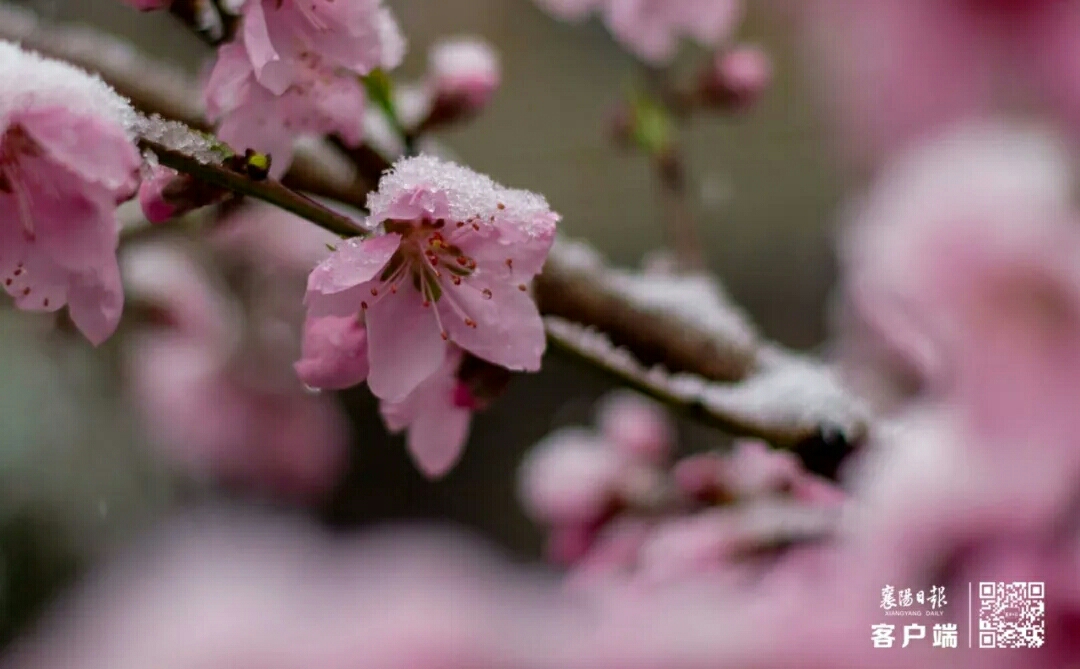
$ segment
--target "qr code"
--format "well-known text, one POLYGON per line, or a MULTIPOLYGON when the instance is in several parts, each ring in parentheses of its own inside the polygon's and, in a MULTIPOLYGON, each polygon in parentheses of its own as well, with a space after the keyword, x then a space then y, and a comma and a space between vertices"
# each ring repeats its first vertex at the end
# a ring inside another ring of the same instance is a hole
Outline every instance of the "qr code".
POLYGON ((979 648, 1039 648, 1045 643, 1045 582, 979 582, 979 648))

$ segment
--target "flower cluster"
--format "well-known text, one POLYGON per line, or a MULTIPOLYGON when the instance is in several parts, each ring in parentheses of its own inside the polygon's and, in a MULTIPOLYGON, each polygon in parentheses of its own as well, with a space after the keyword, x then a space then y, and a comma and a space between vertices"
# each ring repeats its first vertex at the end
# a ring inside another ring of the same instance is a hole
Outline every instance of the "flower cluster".
POLYGON ((739 577, 758 567, 751 558, 781 542, 816 538, 829 531, 833 513, 846 496, 830 482, 806 472, 796 457, 756 441, 739 442, 730 452, 709 452, 688 456, 672 464, 675 430, 660 407, 637 395, 620 392, 603 399, 597 413, 598 431, 568 427, 553 433, 536 445, 521 467, 520 487, 522 499, 533 518, 550 526, 549 556, 570 567, 578 582, 593 583, 613 578, 653 584, 680 580, 698 572, 739 577))
POLYGON ((369 238, 347 240, 310 274, 306 299, 308 310, 303 359, 296 366, 304 381, 315 388, 344 388, 366 381, 372 392, 384 402, 384 416, 392 429, 409 429, 410 451, 428 474, 441 474, 457 459, 467 431, 469 410, 478 404, 458 382, 462 352, 511 371, 538 371, 545 344, 543 325, 528 285, 541 270, 554 239, 557 217, 542 197, 525 191, 507 189, 466 168, 423 156, 399 161, 370 196, 368 226, 375 231, 369 238))
POLYGON ((716 47, 728 39, 737 27, 742 17, 743 7, 741 0, 535 0, 555 16, 569 20, 580 20, 594 11, 602 12, 606 24, 612 33, 623 45, 641 59, 656 64, 662 64, 674 57, 681 39, 689 38, 707 47, 716 47))
POLYGON ((125 338, 123 351, 132 404, 138 408, 164 463, 187 474, 262 494, 303 502, 319 499, 331 490, 348 463, 349 426, 332 397, 309 394, 288 368, 299 348, 303 284, 308 268, 329 253, 325 246, 334 236, 287 213, 265 206, 251 206, 224 219, 210 241, 213 252, 227 258, 231 274, 243 278, 243 284, 229 288, 208 262, 199 263, 196 250, 169 237, 134 245, 122 254, 124 274, 139 326, 125 338))
POLYGON ((360 145, 366 96, 360 78, 379 68, 388 69, 398 66, 404 55, 405 42, 392 15, 379 0, 352 0, 348 2, 284 0, 247 0, 242 7, 242 25, 237 39, 219 48, 217 60, 206 86, 205 97, 210 115, 220 122, 219 137, 239 150, 253 149, 273 156, 271 175, 280 176, 290 164, 295 138, 335 134, 348 146, 360 145))

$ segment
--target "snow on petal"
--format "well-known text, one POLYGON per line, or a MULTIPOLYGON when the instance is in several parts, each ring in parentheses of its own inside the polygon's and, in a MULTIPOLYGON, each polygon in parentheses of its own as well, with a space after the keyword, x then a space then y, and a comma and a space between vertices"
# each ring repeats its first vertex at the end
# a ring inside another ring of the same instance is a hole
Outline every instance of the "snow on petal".
POLYGON ((309 278, 308 285, 308 292, 322 295, 333 295, 375 279, 379 272, 391 259, 400 246, 401 236, 396 234, 388 234, 366 239, 351 239, 342 243, 332 255, 314 269, 309 278))
POLYGON ((111 334, 118 323, 123 302, 117 266, 118 225, 115 214, 116 204, 134 195, 138 182, 139 154, 132 142, 135 114, 128 103, 97 78, 64 63, 43 58, 4 41, 0 44, 0 158, 0 281, 22 309, 53 311, 67 303, 74 322, 94 344, 99 343, 111 334))

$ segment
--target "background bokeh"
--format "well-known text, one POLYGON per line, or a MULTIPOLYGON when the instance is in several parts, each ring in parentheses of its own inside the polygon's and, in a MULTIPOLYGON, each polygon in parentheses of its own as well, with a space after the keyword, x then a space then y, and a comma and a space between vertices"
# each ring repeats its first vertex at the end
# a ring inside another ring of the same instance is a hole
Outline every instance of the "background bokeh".
MULTIPOLYGON (((440 35, 474 33, 494 43, 503 56, 504 83, 489 110, 473 124, 438 135, 460 160, 508 185, 542 192, 564 217, 563 233, 587 238, 618 263, 634 263, 663 240, 657 185, 646 159, 612 146, 606 133, 610 113, 638 72, 636 63, 617 46, 597 22, 575 26, 557 23, 526 0, 390 0, 410 41, 410 54, 399 74, 413 78, 423 73, 428 45, 440 35)), ((132 532, 159 511, 200 497, 202 492, 172 478, 145 456, 134 419, 118 398, 115 357, 108 345, 95 352, 52 331, 46 323, 0 308, 0 493, 4 634, 58 577, 70 574, 77 559, 109 546, 108 538, 132 532)), ((795 50, 784 27, 752 11, 739 36, 765 44, 776 60, 776 84, 749 115, 696 118, 680 135, 708 262, 768 336, 800 349, 818 346, 826 337, 826 304, 833 277, 832 229, 842 183, 795 71, 795 50)), ((516 379, 505 399, 474 421, 473 436, 462 462, 445 480, 430 484, 415 473, 398 438, 386 437, 371 399, 363 389, 343 394, 359 432, 352 471, 323 513, 341 527, 397 519, 441 519, 472 526, 523 559, 538 555, 540 536, 521 513, 514 497, 515 468, 527 446, 558 425, 589 420, 592 401, 607 388, 600 377, 550 355, 542 374, 516 379)), ((47 17, 94 24, 125 35, 141 48, 197 71, 210 51, 165 15, 139 15, 114 0, 30 0, 21 2, 47 17)), ((684 425, 686 447, 701 448, 722 437, 684 425)), ((698 53, 688 53, 681 63, 691 73, 698 53)))

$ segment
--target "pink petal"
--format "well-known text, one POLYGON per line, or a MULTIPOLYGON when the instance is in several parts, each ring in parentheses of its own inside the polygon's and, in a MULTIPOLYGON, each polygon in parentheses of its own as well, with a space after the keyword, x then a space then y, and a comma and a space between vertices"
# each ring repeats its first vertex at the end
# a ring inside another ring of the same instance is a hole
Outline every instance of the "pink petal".
POLYGON ((360 144, 363 125, 362 120, 366 105, 366 98, 361 84, 354 77, 335 77, 323 82, 314 94, 313 107, 319 117, 315 130, 321 134, 337 133, 348 146, 356 146, 360 144))
POLYGON ((81 279, 73 284, 68 298, 69 314, 72 320, 79 329, 93 344, 98 345, 114 333, 120 321, 124 300, 122 285, 118 267, 115 260, 101 268, 93 278, 81 279))
MULTIPOLYGON (((22 238, 20 230, 11 225, 0 225, 0 230, 4 230, 7 234, 0 233, 0 280, 8 294, 13 297, 18 308, 30 311, 55 311, 66 304, 71 280, 70 272, 53 262, 49 256, 41 252, 39 244, 29 243, 22 238)), ((0 198, 0 204, 4 203, 4 198, 0 198)))
POLYGON ((373 237, 363 240, 351 239, 341 243, 333 254, 318 266, 311 274, 308 281, 308 294, 317 293, 324 295, 333 295, 373 280, 386 265, 400 246, 402 236, 392 233, 373 237))
POLYGON ((527 293, 511 287, 493 286, 491 299, 485 299, 482 292, 465 280, 460 286, 446 285, 444 294, 437 304, 442 321, 453 342, 480 358, 515 371, 535 371, 539 369, 546 342, 543 324, 536 305, 527 293), (477 323, 476 327, 471 327, 451 308, 451 299, 470 318, 477 323))
MULTIPOLYGON (((276 13, 271 8, 271 16, 267 15, 262 0, 249 0, 245 7, 243 27, 243 45, 258 82, 276 95, 281 95, 293 82, 297 69, 293 63, 283 57, 278 53, 272 40, 268 23, 276 13)), ((292 40, 284 39, 280 41, 287 43, 292 40)))
POLYGON ((234 42, 222 46, 218 49, 217 58, 205 87, 204 96, 207 108, 211 118, 219 119, 242 104, 249 94, 249 90, 255 81, 251 63, 242 45, 234 42))
POLYGON ((555 525, 590 525, 601 517, 611 501, 624 464, 618 453, 608 448, 593 432, 575 428, 565 428, 550 434, 533 447, 519 469, 519 493, 526 508, 533 518, 555 525))
POLYGON ((119 125, 91 116, 79 116, 64 108, 23 110, 11 120, 21 126, 46 153, 48 160, 77 174, 81 181, 101 187, 112 202, 129 197, 135 193, 139 180, 140 155, 119 125))
POLYGON ((100 195, 79 190, 80 182, 72 179, 72 174, 53 162, 40 159, 25 159, 20 161, 19 168, 27 190, 26 199, 36 238, 27 246, 28 252, 45 253, 56 266, 76 271, 89 271, 109 262, 115 263, 115 255, 118 242, 118 228, 112 202, 103 202, 100 195), (61 190, 56 188, 58 182, 68 187, 61 190))
POLYGON ((446 474, 459 460, 466 443, 472 415, 469 410, 455 407, 449 403, 421 414, 408 428, 408 450, 418 468, 429 478, 437 478, 446 474))
POLYGON ((410 287, 380 299, 367 310, 368 344, 370 367, 368 382, 371 391, 382 400, 399 401, 407 396, 440 367, 446 354, 447 344, 442 338, 433 307, 423 307, 421 295, 410 287))

